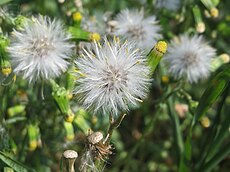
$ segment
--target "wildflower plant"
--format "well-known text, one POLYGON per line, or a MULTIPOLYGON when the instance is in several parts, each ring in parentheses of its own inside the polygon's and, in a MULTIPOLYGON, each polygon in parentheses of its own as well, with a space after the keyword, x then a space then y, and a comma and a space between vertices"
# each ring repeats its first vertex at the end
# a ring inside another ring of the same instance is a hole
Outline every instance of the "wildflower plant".
POLYGON ((229 131, 230 117, 229 113, 230 109, 230 91, 229 39, 230 35, 229 24, 229 11, 230 1, 206 0, 197 1, 165 0, 129 0, 119 1, 77 0, 72 1, 62 0, 37 1, 29 0, 0 0, 0 162, 0 171, 65 171, 69 172, 112 171, 137 172, 141 171, 182 172, 224 172, 229 170, 230 138, 229 131), (95 16, 92 21, 90 16, 95 16))

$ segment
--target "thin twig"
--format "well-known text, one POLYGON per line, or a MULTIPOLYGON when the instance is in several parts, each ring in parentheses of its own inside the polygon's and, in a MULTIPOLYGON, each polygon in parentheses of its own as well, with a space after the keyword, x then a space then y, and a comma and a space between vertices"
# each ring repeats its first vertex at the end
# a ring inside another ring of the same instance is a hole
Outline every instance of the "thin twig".
POLYGON ((127 114, 122 114, 124 115, 120 115, 115 121, 114 119, 111 114, 110 117, 110 123, 109 130, 108 130, 106 138, 104 142, 105 144, 109 144, 112 134, 114 130, 114 129, 118 128, 126 115, 127 114))

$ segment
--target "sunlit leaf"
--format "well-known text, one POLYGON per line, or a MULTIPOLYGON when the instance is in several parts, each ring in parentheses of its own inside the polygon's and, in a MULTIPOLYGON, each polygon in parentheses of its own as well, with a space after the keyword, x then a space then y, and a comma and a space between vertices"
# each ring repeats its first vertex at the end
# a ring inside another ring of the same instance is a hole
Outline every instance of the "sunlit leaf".
POLYGON ((12 1, 13 0, 1 0, 0 2, 0 6, 8 3, 12 1))
POLYGON ((0 151, 0 159, 5 163, 12 168, 17 172, 34 172, 34 170, 30 169, 19 162, 13 159, 6 154, 0 151))

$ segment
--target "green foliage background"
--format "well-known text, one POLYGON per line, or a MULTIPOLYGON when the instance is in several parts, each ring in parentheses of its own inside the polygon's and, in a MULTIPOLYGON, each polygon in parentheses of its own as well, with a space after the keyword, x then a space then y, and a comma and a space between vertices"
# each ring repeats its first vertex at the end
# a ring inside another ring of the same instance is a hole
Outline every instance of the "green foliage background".
MULTIPOLYGON (((122 122, 118 129, 114 131, 111 142, 114 148, 106 163, 104 171, 154 171, 164 172, 177 171, 183 172, 190 171, 202 172, 207 171, 229 172, 230 166, 230 138, 229 134, 230 114, 230 95, 229 91, 230 85, 230 64, 228 63, 219 67, 210 78, 198 84, 190 84, 183 81, 177 81, 169 76, 169 82, 162 82, 162 76, 168 75, 164 66, 160 64, 154 74, 154 79, 148 99, 143 102, 138 109, 131 110, 122 122), (174 108, 176 103, 187 104, 189 108, 184 117, 180 117, 174 108), (206 128, 199 120, 208 119, 210 125, 206 128)), ((94 117, 79 106, 75 98, 68 102, 75 115, 73 123, 66 123, 60 108, 55 101, 55 92, 51 83, 38 83, 32 86, 19 77, 13 82, 13 73, 6 77, 1 74, 0 79, 1 83, 0 90, 0 147, 0 171, 8 166, 17 171, 59 171, 60 159, 65 149, 74 149, 81 155, 85 149, 84 141, 89 129, 106 133, 109 126, 109 117, 100 115, 94 117)), ((164 40, 168 42, 175 36, 184 33, 196 33, 196 20, 198 16, 193 11, 195 6, 201 13, 201 20, 205 23, 206 29, 203 35, 217 51, 218 55, 225 53, 230 54, 230 13, 229 9, 230 1, 226 0, 210 0, 219 11, 219 16, 215 18, 205 16, 205 10, 209 10, 202 0, 187 0, 183 1, 180 9, 175 12, 155 8, 152 0, 147 0, 142 5, 141 1, 133 0, 82 0, 83 8, 77 8, 72 0, 67 0, 62 4, 55 0, 0 0, 1 8, 6 8, 12 16, 22 15, 27 16, 42 14, 61 19, 65 22, 67 26, 72 24, 72 17, 67 15, 72 12, 79 11, 83 14, 101 16, 106 12, 112 12, 112 16, 116 15, 123 8, 144 8, 146 14, 153 14, 157 16, 162 27, 164 40)), ((62 77, 55 80, 58 90, 64 87, 64 94, 67 95, 70 74, 66 73, 62 77)), ((13 27, 10 22, 0 17, 0 25, 4 35, 10 34, 13 27)), ((77 172, 80 161, 79 157, 75 165, 77 172)))

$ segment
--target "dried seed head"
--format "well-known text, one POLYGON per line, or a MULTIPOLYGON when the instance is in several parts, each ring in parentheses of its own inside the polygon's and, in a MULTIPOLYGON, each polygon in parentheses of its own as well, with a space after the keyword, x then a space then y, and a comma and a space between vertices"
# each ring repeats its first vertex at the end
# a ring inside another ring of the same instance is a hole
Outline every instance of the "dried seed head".
POLYGON ((63 156, 67 159, 76 159, 78 157, 78 153, 76 151, 72 150, 66 150, 63 154, 63 156))
POLYGON ((95 132, 93 133, 87 137, 89 143, 93 144, 93 145, 99 142, 103 139, 103 134, 100 132, 95 132))
POLYGON ((66 170, 69 172, 75 172, 74 165, 75 161, 78 156, 78 153, 76 151, 72 150, 67 150, 63 153, 63 157, 65 158, 64 164, 65 162, 66 170))

